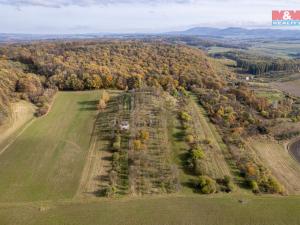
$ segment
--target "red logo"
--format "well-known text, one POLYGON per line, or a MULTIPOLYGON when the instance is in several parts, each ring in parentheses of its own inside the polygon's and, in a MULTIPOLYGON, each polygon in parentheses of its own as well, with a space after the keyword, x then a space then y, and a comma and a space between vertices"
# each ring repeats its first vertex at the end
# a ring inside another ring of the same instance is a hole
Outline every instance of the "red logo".
POLYGON ((272 13, 272 20, 300 20, 300 10, 273 10, 272 13))

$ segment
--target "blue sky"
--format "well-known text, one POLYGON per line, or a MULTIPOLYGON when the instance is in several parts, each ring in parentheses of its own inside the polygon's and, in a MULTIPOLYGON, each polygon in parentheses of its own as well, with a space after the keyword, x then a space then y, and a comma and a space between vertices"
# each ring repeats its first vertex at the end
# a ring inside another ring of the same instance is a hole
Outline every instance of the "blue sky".
POLYGON ((229 27, 229 26, 240 27, 270 27, 271 23, 271 13, 272 9, 287 9, 300 10, 300 0, 155 0, 151 1, 141 0, 39 0, 0 0, 0 33, 19 33, 52 34, 89 33, 107 32, 114 33, 118 32, 122 33, 131 32, 160 32, 176 30, 183 30, 195 26, 229 27))

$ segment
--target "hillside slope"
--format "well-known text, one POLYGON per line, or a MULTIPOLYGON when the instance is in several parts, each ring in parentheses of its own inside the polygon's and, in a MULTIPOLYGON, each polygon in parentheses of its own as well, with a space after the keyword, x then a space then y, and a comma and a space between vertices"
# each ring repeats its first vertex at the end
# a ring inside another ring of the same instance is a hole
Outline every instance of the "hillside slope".
MULTIPOLYGON (((36 119, 2 154, 0 158, 0 175, 1 179, 0 188, 0 201, 5 202, 30 201, 67 198, 71 198, 76 193, 86 156, 90 146, 90 140, 95 118, 97 111, 95 105, 99 96, 99 91, 94 92, 58 93, 51 110, 46 116, 36 119)), ((0 145, 0 149, 5 146, 0 145)))

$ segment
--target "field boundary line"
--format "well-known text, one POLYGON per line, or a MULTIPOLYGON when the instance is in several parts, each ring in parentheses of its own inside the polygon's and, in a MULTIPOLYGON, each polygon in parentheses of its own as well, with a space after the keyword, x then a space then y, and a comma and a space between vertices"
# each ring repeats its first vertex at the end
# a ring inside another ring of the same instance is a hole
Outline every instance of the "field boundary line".
POLYGON ((21 136, 25 131, 36 119, 34 118, 26 124, 20 132, 20 133, 17 134, 5 147, 1 149, 0 154, 1 155, 17 140, 17 138, 21 136))
POLYGON ((96 122, 99 116, 99 112, 94 122, 94 123, 91 136, 89 150, 87 154, 83 170, 82 171, 80 181, 76 192, 72 199, 77 198, 82 194, 81 192, 86 188, 86 187, 90 178, 90 174, 94 162, 96 142, 95 132, 96 126, 96 122))
POLYGON ((298 158, 297 160, 294 155, 291 151, 291 145, 293 145, 295 143, 300 141, 300 136, 299 136, 297 137, 296 137, 291 140, 287 143, 284 144, 285 151, 286 150, 287 150, 289 154, 292 158, 294 160, 299 164, 298 158))

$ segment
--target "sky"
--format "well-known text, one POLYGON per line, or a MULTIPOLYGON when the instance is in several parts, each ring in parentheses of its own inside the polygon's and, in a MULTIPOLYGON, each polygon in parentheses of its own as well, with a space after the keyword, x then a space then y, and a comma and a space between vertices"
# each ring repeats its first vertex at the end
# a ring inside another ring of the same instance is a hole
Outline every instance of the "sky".
POLYGON ((261 27, 266 28, 271 27, 271 11, 279 9, 282 10, 300 10, 300 0, 155 0, 151 1, 143 0, 0 0, 0 33, 54 34, 104 33, 152 33, 182 30, 197 26, 208 27, 234 27, 257 28, 261 27))

